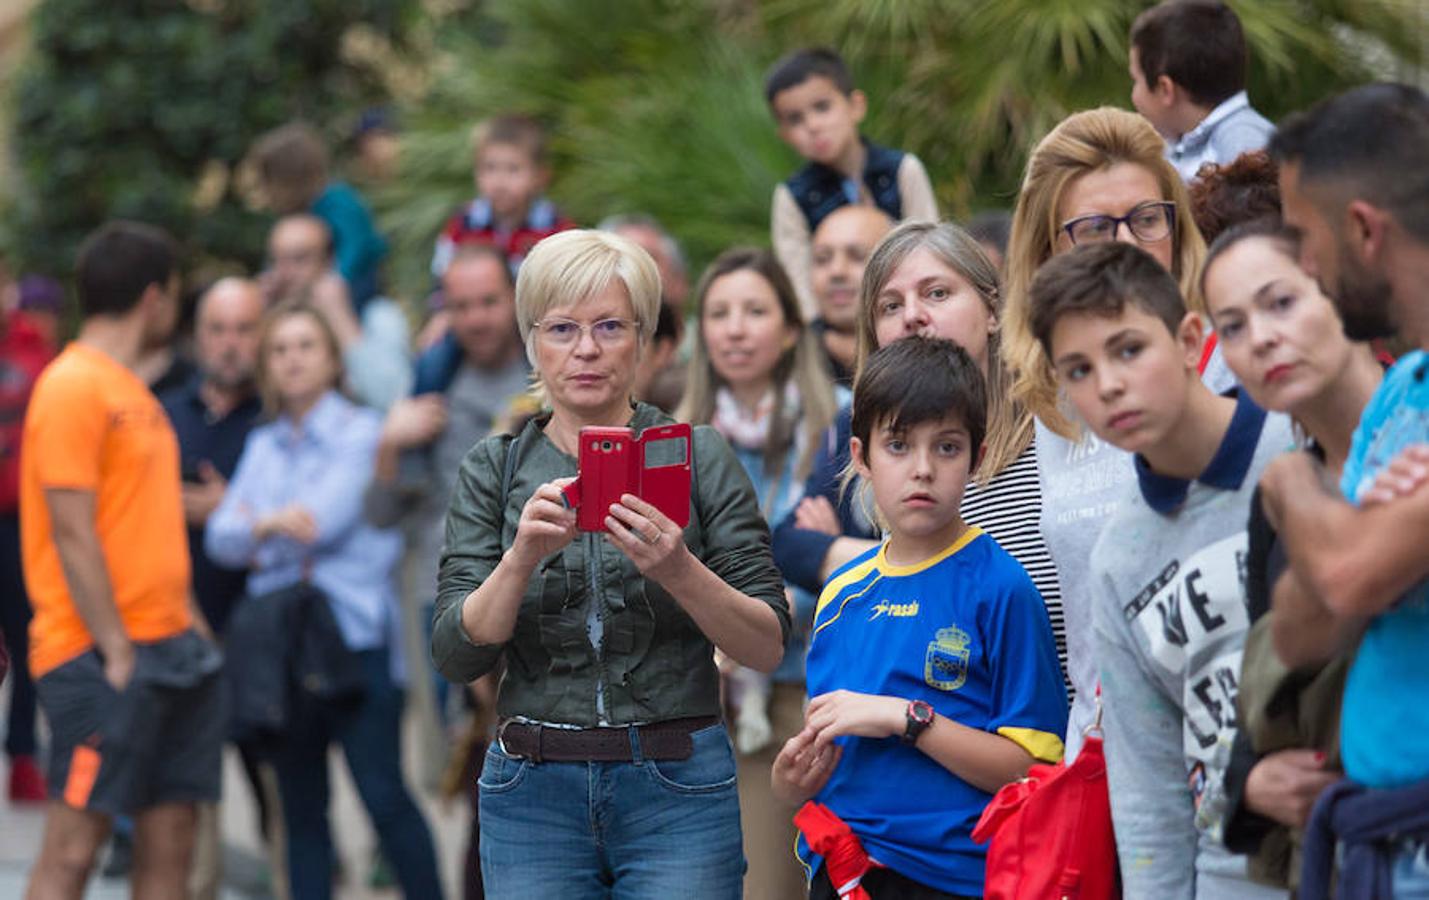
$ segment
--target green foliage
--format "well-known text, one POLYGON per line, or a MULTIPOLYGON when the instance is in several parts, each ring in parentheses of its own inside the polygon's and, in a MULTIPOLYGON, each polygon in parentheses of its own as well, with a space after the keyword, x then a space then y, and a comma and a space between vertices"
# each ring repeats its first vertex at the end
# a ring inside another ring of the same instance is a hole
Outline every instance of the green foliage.
MULTIPOLYGON (((393 235, 397 281, 412 291, 424 287, 433 238, 445 216, 472 195, 469 131, 473 123, 496 112, 519 111, 539 116, 552 127, 553 197, 577 220, 591 224, 607 214, 639 210, 655 214, 685 242, 697 267, 731 242, 766 243, 771 189, 800 163, 779 141, 762 97, 762 73, 784 50, 811 43, 829 43, 845 53, 871 103, 864 131, 874 140, 917 152, 930 169, 944 208, 954 215, 1012 204, 1027 154, 1036 140, 1069 112, 1103 103, 1129 107, 1126 43, 1131 21, 1146 4, 1137 0, 579 0, 485 0, 478 13, 462 11, 434 24, 431 89, 406 111, 402 177, 379 197, 384 224, 393 235)), ((1426 41, 1424 18, 1398 0, 1230 0, 1241 15, 1252 47, 1252 102, 1274 119, 1342 87, 1376 77, 1371 61, 1416 65, 1426 41)))
POLYGON ((384 34, 401 36, 415 12, 414 0, 192 0, 187 4, 171 0, 46 0, 36 8, 31 23, 33 47, 9 95, 19 184, 3 217, 11 247, 23 269, 66 274, 81 237, 108 217, 131 217, 163 225, 185 241, 198 258, 215 257, 252 266, 260 259, 266 219, 246 208, 231 176, 256 135, 293 117, 304 117, 335 132, 359 105, 384 96, 379 77, 343 60, 341 38, 352 25, 362 23, 384 34))

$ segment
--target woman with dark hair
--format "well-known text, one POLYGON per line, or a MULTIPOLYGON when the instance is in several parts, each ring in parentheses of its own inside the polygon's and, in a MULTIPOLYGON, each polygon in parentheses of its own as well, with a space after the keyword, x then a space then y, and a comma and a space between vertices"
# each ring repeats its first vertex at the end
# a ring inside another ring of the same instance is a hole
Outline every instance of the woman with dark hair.
MULTIPOLYGON (((1211 247, 1202 275, 1205 297, 1229 366, 1260 407, 1292 415, 1305 439, 1302 451, 1315 456, 1336 479, 1342 473, 1360 415, 1384 377, 1370 345, 1348 340, 1334 304, 1298 266, 1298 242, 1274 219, 1239 225, 1222 234, 1211 247)), ((1251 855, 1252 875, 1293 889, 1298 882, 1300 837, 1318 792, 1339 778, 1339 710, 1350 653, 1345 651, 1327 665, 1293 670, 1280 661, 1276 642, 1302 643, 1307 637, 1278 623, 1271 607, 1271 591, 1288 566, 1286 553, 1266 515, 1258 488, 1251 504, 1246 569, 1248 611, 1253 623, 1243 654, 1239 700, 1242 724, 1225 777, 1229 806, 1225 838, 1228 848, 1251 855)))

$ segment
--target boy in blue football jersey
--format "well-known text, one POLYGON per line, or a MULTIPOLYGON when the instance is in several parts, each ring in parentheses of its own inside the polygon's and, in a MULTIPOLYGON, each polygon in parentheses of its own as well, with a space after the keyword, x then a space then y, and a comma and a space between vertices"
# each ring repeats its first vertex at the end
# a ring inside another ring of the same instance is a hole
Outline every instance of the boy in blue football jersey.
POLYGON ((805 728, 785 745, 773 767, 774 790, 786 801, 807 804, 796 819, 802 832, 796 851, 809 869, 812 899, 850 896, 854 882, 874 900, 982 895, 986 849, 973 844, 970 833, 994 791, 1024 774, 1034 761, 1055 761, 1061 757, 1067 702, 1045 606, 1026 572, 990 537, 961 521, 958 504, 979 458, 986 425, 986 395, 982 376, 968 355, 952 342, 916 337, 891 343, 870 357, 855 387, 850 448, 854 467, 870 490, 887 540, 833 573, 818 602, 807 662, 808 705, 805 728))

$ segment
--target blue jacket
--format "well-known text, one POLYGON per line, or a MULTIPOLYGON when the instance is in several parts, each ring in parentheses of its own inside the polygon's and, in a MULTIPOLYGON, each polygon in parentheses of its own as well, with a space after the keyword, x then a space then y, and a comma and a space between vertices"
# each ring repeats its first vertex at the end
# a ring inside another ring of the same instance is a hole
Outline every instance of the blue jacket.
POLYGON ((1327 788, 1316 801, 1304 838, 1300 900, 1329 900, 1337 839, 1345 846, 1335 896, 1349 898, 1377 898, 1393 896, 1392 869, 1394 857, 1405 838, 1429 839, 1429 780, 1399 789, 1370 789, 1345 779, 1327 788))
MULTIPOLYGON (((852 488, 841 497, 839 487, 842 474, 849 462, 848 444, 851 433, 851 407, 843 406, 829 429, 805 483, 803 497, 823 496, 837 511, 842 535, 874 540, 880 534, 855 507, 852 488)), ((830 546, 837 539, 822 532, 799 529, 795 523, 795 512, 791 511, 778 521, 772 534, 772 546, 775 563, 788 583, 818 595, 823 587, 821 568, 830 546)))

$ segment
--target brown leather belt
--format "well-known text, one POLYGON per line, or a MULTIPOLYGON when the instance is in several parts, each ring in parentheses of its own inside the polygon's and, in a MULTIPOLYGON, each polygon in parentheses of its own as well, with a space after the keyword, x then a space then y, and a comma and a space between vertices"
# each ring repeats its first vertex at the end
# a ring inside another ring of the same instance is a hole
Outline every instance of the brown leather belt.
POLYGON ((689 759, 693 751, 692 733, 720 723, 716 715, 675 719, 639 726, 572 729, 552 727, 507 720, 498 730, 498 741, 504 753, 536 762, 631 762, 635 760, 635 744, 632 734, 638 739, 640 758, 660 761, 689 759))

